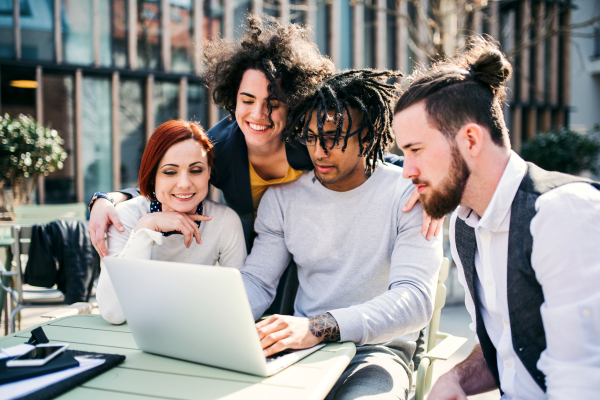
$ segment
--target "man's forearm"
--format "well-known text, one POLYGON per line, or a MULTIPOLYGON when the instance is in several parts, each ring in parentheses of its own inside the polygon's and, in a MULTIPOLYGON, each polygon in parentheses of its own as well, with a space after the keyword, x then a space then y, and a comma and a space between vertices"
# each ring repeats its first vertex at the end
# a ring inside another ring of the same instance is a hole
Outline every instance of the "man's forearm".
POLYGON ((309 318, 309 328, 311 332, 315 337, 319 338, 323 338, 323 341, 329 343, 334 342, 338 342, 340 339, 340 330, 336 320, 330 313, 325 313, 317 316, 313 316, 309 318))
POLYGON ((459 379, 460 385, 467 395, 474 395, 490 391, 498 388, 496 381, 489 368, 484 357, 480 344, 477 344, 473 349, 470 355, 462 362, 456 365, 449 373, 456 373, 459 379))

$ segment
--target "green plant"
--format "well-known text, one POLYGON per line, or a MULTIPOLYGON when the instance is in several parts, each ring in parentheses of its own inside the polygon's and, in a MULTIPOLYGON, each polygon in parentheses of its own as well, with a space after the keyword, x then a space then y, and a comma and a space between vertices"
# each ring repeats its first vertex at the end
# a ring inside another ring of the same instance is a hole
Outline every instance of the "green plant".
POLYGON ((0 200, 9 210, 12 206, 31 202, 33 198, 31 195, 36 187, 38 178, 63 167, 63 162, 68 156, 62 147, 63 141, 56 130, 38 124, 33 118, 21 114, 15 119, 11 119, 9 115, 0 116, 0 200), (8 185, 11 189, 11 196, 9 197, 6 190, 8 185))
POLYGON ((523 144, 521 151, 522 158, 533 163, 546 170, 562 172, 572 174, 577 174, 587 170, 597 173, 597 160, 600 153, 600 143, 590 135, 586 135, 566 129, 557 132, 539 133, 531 140, 523 144))

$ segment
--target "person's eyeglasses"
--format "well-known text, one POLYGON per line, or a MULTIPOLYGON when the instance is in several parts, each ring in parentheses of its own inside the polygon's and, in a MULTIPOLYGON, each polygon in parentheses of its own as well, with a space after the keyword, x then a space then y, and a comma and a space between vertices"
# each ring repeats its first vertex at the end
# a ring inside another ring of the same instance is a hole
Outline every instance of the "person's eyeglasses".
MULTIPOLYGON (((358 129, 349 134, 335 138, 335 135, 323 135, 323 139, 325 144, 325 148, 332 149, 342 148, 347 140, 349 138, 355 135, 363 130, 365 126, 363 125, 358 129)), ((300 143, 306 146, 315 146, 320 136, 312 134, 308 134, 299 138, 300 143)))

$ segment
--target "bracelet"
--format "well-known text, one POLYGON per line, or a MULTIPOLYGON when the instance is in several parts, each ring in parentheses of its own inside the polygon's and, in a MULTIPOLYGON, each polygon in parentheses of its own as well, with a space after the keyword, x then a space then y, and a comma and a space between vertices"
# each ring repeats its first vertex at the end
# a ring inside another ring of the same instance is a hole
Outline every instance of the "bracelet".
POLYGON ((113 206, 115 205, 115 202, 113 198, 106 193, 104 192, 95 192, 90 200, 88 204, 88 211, 92 212, 91 211, 93 206, 98 198, 103 198, 109 201, 110 201, 113 206))

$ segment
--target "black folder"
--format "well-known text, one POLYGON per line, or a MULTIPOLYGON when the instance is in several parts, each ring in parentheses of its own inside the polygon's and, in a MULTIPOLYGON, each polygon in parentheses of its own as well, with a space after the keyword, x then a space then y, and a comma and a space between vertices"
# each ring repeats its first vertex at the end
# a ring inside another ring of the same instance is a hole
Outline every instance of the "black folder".
POLYGON ((7 368, 5 365, 6 360, 3 360, 3 368, 0 369, 0 379, 4 379, 4 372, 8 370, 9 375, 14 370, 16 375, 20 369, 23 376, 17 379, 0 381, 0 383, 5 383, 18 380, 30 378, 59 371, 67 368, 78 367, 80 363, 73 357, 81 357, 102 359, 106 360, 103 364, 80 373, 24 396, 19 398, 23 400, 41 400, 52 399, 70 390, 112 368, 124 361, 125 355, 105 354, 72 350, 66 350, 63 354, 41 367, 19 367, 7 368), (35 375, 26 375, 24 370, 30 370, 35 368, 37 370, 35 375), (43 367, 49 367, 44 372, 40 372, 43 367), (56 365, 51 365, 57 361, 56 365))

